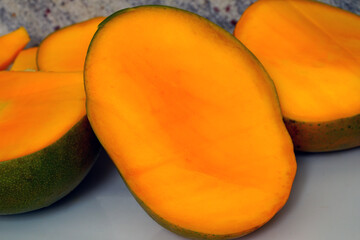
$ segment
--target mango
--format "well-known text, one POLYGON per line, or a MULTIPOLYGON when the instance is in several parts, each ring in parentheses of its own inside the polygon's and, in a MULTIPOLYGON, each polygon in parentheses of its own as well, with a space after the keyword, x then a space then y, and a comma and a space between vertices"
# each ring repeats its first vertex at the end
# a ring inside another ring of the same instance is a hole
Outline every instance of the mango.
POLYGON ((275 83, 279 97, 285 123, 294 142, 295 149, 308 152, 321 152, 347 149, 360 146, 360 51, 360 17, 344 10, 314 1, 304 0, 259 0, 249 7, 244 13, 235 28, 234 35, 250 49, 260 60, 275 83))
POLYGON ((229 239, 239 237, 255 230, 271 219, 287 201, 296 171, 296 165, 292 142, 283 122, 277 95, 273 83, 260 63, 236 38, 208 20, 189 12, 165 6, 143 6, 116 12, 101 23, 90 45, 85 64, 85 75, 86 103, 89 120, 102 145, 114 162, 127 185, 137 201, 152 218, 167 229, 183 236, 196 239, 229 239))

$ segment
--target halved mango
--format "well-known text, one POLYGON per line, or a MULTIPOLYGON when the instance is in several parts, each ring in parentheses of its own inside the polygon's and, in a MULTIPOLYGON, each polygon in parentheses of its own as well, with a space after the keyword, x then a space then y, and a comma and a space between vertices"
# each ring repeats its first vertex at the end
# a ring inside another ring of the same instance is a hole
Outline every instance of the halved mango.
POLYGON ((107 18, 100 26, 91 43, 87 57, 84 73, 87 97, 87 109, 90 122, 100 141, 116 165, 132 193, 147 213, 161 225, 174 232, 191 238, 222 239, 235 238, 255 230, 271 219, 284 205, 289 195, 296 169, 292 143, 283 122, 275 90, 273 84, 261 65, 242 44, 224 30, 200 16, 178 9, 161 6, 145 6, 120 11, 107 18))
POLYGON ((99 23, 105 19, 104 17, 97 17, 92 19, 71 25, 57 31, 51 34, 42 41, 38 49, 37 64, 40 71, 64 72, 83 71, 84 64, 87 51, 90 42, 97 29, 99 23))
POLYGON ((16 57, 21 50, 25 47, 30 40, 30 38, 25 28, 21 27, 16 30, 12 32, 0 37, 0 70, 5 70, 12 62, 16 57))
POLYGON ((38 47, 35 47, 27 49, 21 51, 16 58, 10 70, 13 71, 37 71, 36 57, 37 53, 38 47))
POLYGON ((0 72, 0 190, 0 214, 11 214, 25 212, 48 206, 68 193, 77 186, 87 173, 92 165, 99 150, 99 145, 87 119, 85 111, 85 98, 82 73, 55 73, 33 72, 0 72))
POLYGON ((339 150, 360 146, 360 17, 351 13, 316 1, 300 0, 259 0, 247 9, 236 26, 234 34, 239 39, 259 58, 274 81, 277 89, 286 125, 293 139, 295 148, 299 150, 313 152, 339 150))

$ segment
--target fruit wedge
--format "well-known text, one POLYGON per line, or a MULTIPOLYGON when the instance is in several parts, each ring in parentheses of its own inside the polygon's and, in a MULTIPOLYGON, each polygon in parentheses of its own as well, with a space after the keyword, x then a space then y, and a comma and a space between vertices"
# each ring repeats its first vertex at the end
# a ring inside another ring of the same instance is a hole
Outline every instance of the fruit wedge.
POLYGON ((42 41, 38 49, 37 62, 38 67, 41 71, 64 72, 83 71, 84 62, 89 44, 93 36, 97 29, 99 23, 104 20, 104 17, 97 17, 92 19, 71 25, 57 31, 51 34, 42 41))
POLYGON ((0 70, 5 70, 12 62, 16 57, 21 50, 25 47, 30 40, 30 38, 25 28, 21 27, 16 30, 0 37, 0 70))
POLYGON ((8 72, 2 71, 0 75, 0 169, 0 215, 25 212, 41 208, 51 204, 67 194, 77 186, 87 173, 93 164, 99 149, 99 144, 92 131, 85 112, 85 97, 82 73, 55 73, 33 72, 8 72))
POLYGON ((85 81, 87 97, 87 109, 90 122, 97 136, 116 165, 132 193, 147 213, 161 225, 174 232, 190 238, 223 239, 233 238, 252 232, 271 219, 285 203, 289 195, 296 169, 292 143, 283 122, 274 86, 261 65, 245 47, 230 34, 216 25, 197 15, 178 9, 161 6, 145 6, 120 11, 107 18, 100 26, 90 46, 85 65, 85 81))
POLYGON ((258 57, 274 81, 277 89, 285 122, 294 142, 294 146, 297 150, 313 152, 340 150, 360 146, 360 17, 351 13, 316 1, 298 0, 259 0, 247 9, 236 26, 234 34, 241 41, 258 57))
POLYGON ((33 47, 33 48, 26 49, 21 51, 16 58, 10 70, 13 71, 35 71, 37 70, 36 57, 38 48, 37 47, 33 47))

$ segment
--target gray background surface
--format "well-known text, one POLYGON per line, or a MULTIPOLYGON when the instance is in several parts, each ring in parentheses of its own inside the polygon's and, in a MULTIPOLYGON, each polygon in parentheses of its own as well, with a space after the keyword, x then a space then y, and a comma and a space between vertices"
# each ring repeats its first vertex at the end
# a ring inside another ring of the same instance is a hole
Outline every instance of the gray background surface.
MULTIPOLYGON (((75 239, 100 240, 126 239, 135 240, 167 240, 184 239, 167 231, 151 220, 131 196, 109 158, 104 151, 87 178, 69 195, 50 207, 29 213, 12 216, 0 216, 0 240, 34 239, 39 240, 75 239)), ((297 153, 298 171, 290 198, 285 207, 265 226, 241 239, 252 240, 339 240, 360 240, 360 148, 333 153, 313 154, 297 153)), ((32 40, 29 46, 35 46, 49 33, 64 26, 96 16, 105 16, 123 8, 145 4, 159 4, 175 6, 198 13, 232 32, 235 24, 242 13, 254 0, 198 0, 194 1, 168 0, 119 0, 115 1, 107 0, 98 1, 92 0, 52 0, 48 1, 32 0, 0 0, 0 35, 24 25, 29 32, 32 40)), ((351 11, 360 14, 360 0, 321 0, 351 11)))
MULTIPOLYGON (((173 6, 195 12, 202 16, 207 18, 221 26, 228 31, 232 32, 237 21, 248 6, 256 0, 0 0, 0 34, 4 34, 21 26, 25 26, 31 36, 32 40, 29 46, 33 46, 39 44, 44 37, 55 30, 65 26, 97 16, 107 16, 118 10, 134 6, 149 4, 157 4, 173 6)), ((360 0, 319 0, 355 13, 360 14, 360 0)))

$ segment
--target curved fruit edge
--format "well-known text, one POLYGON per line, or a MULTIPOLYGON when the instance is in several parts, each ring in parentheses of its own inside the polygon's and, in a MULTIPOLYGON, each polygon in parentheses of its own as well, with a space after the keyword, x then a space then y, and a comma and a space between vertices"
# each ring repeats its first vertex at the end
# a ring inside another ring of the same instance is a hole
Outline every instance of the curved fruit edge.
POLYGON ((61 138, 51 145, 41 150, 26 156, 2 162, 0 162, 0 194, 1 198, 0 203, 0 215, 13 214, 27 212, 48 206, 65 196, 75 188, 83 179, 89 171, 94 163, 99 153, 100 145, 90 126, 88 119, 85 115, 81 120, 77 123, 61 138))
POLYGON ((7 69, 12 63, 20 52, 22 50, 23 50, 30 41, 31 40, 29 35, 25 27, 22 26, 13 31, 1 36, 0 37, 6 36, 12 34, 13 34, 18 31, 23 33, 23 34, 27 39, 26 41, 22 42, 22 43, 14 53, 13 51, 11 56, 8 55, 6 60, 5 61, 0 63, 0 70, 2 71, 7 69))
POLYGON ((74 23, 67 26, 61 28, 53 32, 52 32, 45 37, 40 43, 38 47, 38 49, 36 53, 36 64, 38 71, 44 71, 40 68, 38 59, 39 53, 41 46, 45 40, 46 41, 49 38, 61 31, 68 28, 72 27, 73 25, 80 24, 84 22, 98 18, 102 18, 102 16, 97 16, 83 21, 74 23))

